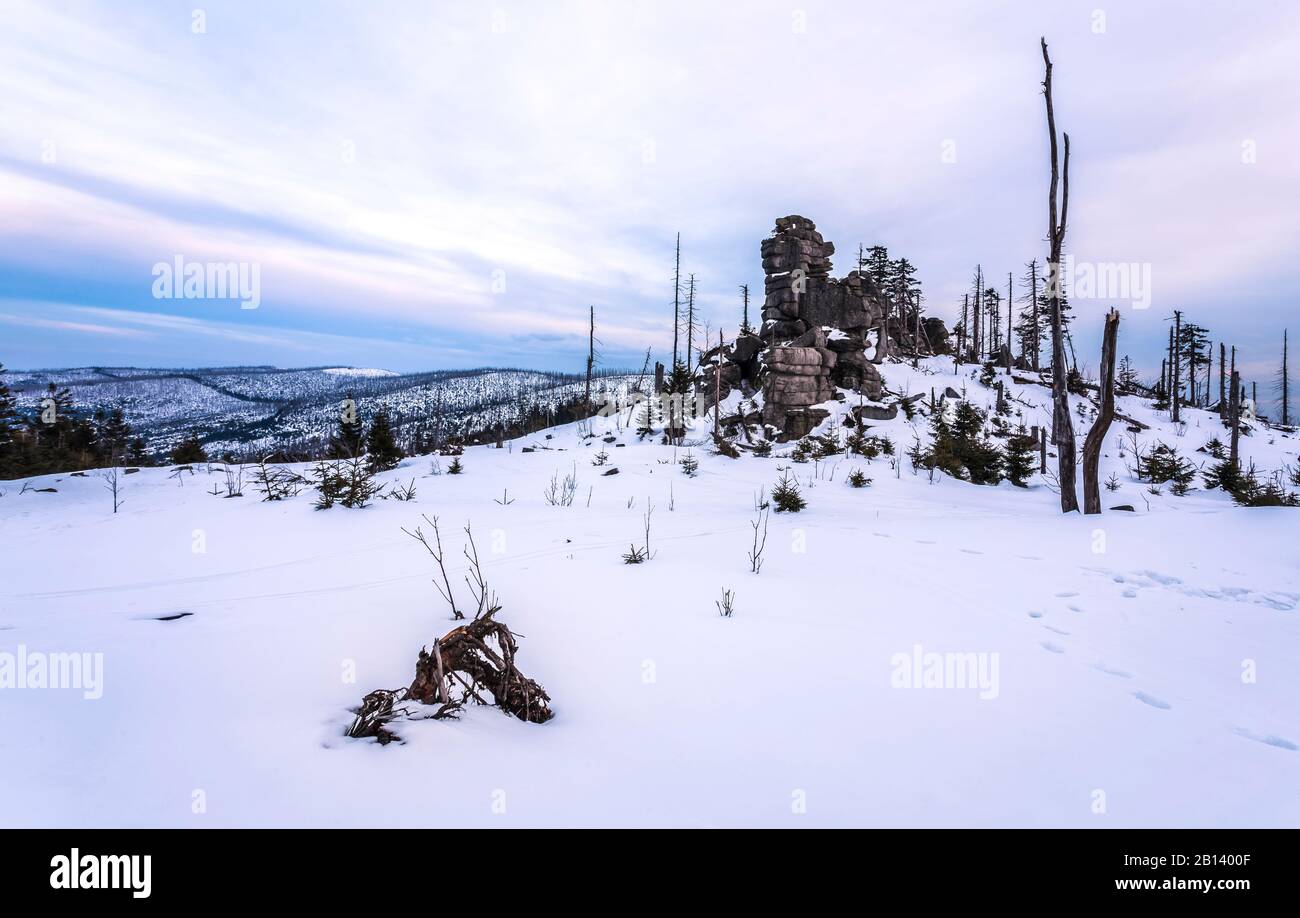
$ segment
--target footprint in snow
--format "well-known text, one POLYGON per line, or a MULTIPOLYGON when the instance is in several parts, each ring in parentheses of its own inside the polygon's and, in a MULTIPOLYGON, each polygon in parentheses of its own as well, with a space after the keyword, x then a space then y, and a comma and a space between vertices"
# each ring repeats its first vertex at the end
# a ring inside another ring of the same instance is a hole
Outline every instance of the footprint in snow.
POLYGON ((1163 710, 1169 710, 1172 705, 1160 699, 1140 691, 1134 693, 1134 697, 1145 704, 1163 710))
POLYGON ((916 544, 931 545, 936 544, 935 540, 914 540, 916 544))
POLYGON ((984 554, 984 552, 977 550, 963 548, 959 550, 964 553, 975 555, 980 555, 984 554))
POLYGON ((1296 602, 1276 598, 1277 596, 1286 594, 1274 594, 1261 596, 1256 602, 1263 605, 1278 611, 1293 611, 1296 607, 1296 602))
POLYGON ((1290 751, 1297 751, 1300 747, 1295 743, 1283 738, 1273 735, 1262 735, 1254 733, 1244 728, 1239 727, 1234 729, 1235 734, 1244 738, 1272 746, 1290 751))
POLYGON ((1060 635, 1065 636, 1071 635, 1069 631, 1052 625, 1043 625, 1046 629, 1060 635))
POLYGON ((891 538, 892 536, 887 533, 877 532, 873 532, 872 535, 877 537, 886 538, 891 538))
POLYGON ((1123 590, 1121 595, 1125 598, 1136 598, 1137 594, 1136 589, 1128 588, 1123 590))
POLYGON ((1029 555, 1020 555, 1016 557, 1026 560, 1040 561, 1043 560, 1041 556, 1029 555))
POLYGON ((1093 665, 1093 668, 1102 673, 1120 678, 1132 678, 1132 674, 1124 670, 1110 667, 1105 664, 1099 663, 1093 665))
POLYGON ((1068 609, 1077 613, 1081 613, 1085 610, 1082 607, 1072 604, 1067 606, 1068 609))
POLYGON ((1027 613, 1029 617, 1036 619, 1042 618, 1044 613, 1040 611, 1030 611, 1027 613))
POLYGON ((1166 586, 1180 584, 1184 582, 1179 578, 1148 570, 1138 572, 1140 576, 1143 576, 1149 579, 1166 586))
POLYGON ((1053 653, 1061 654, 1065 654, 1065 648, 1051 641, 1044 641, 1039 644, 1046 650, 1053 653))
POLYGON ((1074 591, 1066 591, 1054 594, 1056 598, 1069 598, 1074 597, 1079 595, 1079 593, 1074 591))

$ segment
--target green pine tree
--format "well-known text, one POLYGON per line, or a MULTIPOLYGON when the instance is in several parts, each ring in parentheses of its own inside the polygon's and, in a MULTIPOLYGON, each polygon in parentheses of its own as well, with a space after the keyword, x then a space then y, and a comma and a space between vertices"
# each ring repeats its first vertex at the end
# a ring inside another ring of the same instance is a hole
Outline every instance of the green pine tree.
POLYGON ((113 408, 104 419, 98 430, 98 443, 101 461, 112 461, 115 457, 119 459, 124 456, 131 438, 131 426, 126 422, 122 408, 113 408))
POLYGON ((356 457, 362 454, 364 446, 364 430, 352 396, 349 395, 345 403, 347 407, 340 415, 337 430, 330 440, 327 455, 329 459, 339 459, 356 457))
POLYGON ((173 450, 171 454, 171 462, 176 465, 190 465, 207 462, 207 454, 198 436, 193 436, 181 441, 173 450))
POLYGON ((6 372, 4 366, 0 363, 0 464, 8 458, 8 452, 16 437, 17 419, 17 400, 4 378, 6 372))
POLYGON ((1021 432, 1007 440, 1003 458, 1007 478, 1016 486, 1027 487, 1029 480, 1038 468, 1038 444, 1035 438, 1023 432, 1023 426, 1021 432))
POLYGON ((382 409, 375 416, 371 424, 366 441, 366 451, 371 471, 385 471, 396 467, 403 457, 403 452, 397 445, 387 411, 382 409))
POLYGON ((865 272, 881 293, 888 297, 892 269, 886 246, 876 245, 869 248, 865 257, 861 262, 859 269, 865 272))

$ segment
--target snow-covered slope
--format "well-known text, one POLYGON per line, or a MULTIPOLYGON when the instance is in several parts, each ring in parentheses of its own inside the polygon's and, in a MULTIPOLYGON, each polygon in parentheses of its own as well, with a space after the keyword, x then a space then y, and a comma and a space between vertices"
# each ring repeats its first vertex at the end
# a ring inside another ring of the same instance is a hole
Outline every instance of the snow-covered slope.
MULTIPOLYGON (((1102 474, 1122 480, 1103 505, 1132 504, 1136 511, 1062 518, 1049 488, 981 487, 913 471, 903 453, 926 420, 898 418, 873 428, 897 444, 895 459, 839 456, 821 463, 713 455, 702 442, 681 449, 637 439, 622 417, 465 452, 463 475, 432 475, 430 458, 408 459, 385 480, 416 483, 416 500, 315 512, 308 492, 280 504, 210 495, 220 467, 177 480, 150 468, 124 478, 117 516, 100 479, 62 475, 9 484, 0 502, 0 651, 103 653, 102 699, 86 701, 79 690, 0 689, 0 821, 12 825, 871 825, 976 826, 1300 825, 1300 639, 1297 510, 1236 508, 1221 493, 1151 494, 1127 472, 1121 421, 1108 436, 1102 474), (341 737, 363 693, 409 684, 418 650, 451 627, 428 554, 401 533, 424 515, 438 516, 450 555, 459 559, 463 526, 470 522, 504 621, 520 635, 519 667, 549 691, 556 718, 539 727, 478 707, 459 720, 399 723, 400 745, 341 737), (749 572, 756 499, 785 467, 801 482, 807 510, 771 516, 762 571, 749 572), (925 688, 930 654, 973 655, 980 685, 925 688), (574 506, 549 506, 541 495, 553 475, 577 471, 574 506), (650 504, 652 561, 623 564, 650 504), (714 604, 724 589, 735 590, 735 616, 722 619, 714 604), (860 491, 844 484, 855 467, 874 480, 860 491), (701 464, 694 478, 674 463, 689 451, 701 464)), ((1162 437, 1188 455, 1223 429, 1209 413, 1193 410, 1181 435, 1144 402, 1124 398, 1119 410, 1153 428, 1138 435, 1143 447, 1162 437)), ((890 389, 913 393, 950 386, 988 404, 993 394, 936 360, 920 367, 885 366, 890 389)), ((1295 463, 1299 440, 1259 427, 1241 446, 1262 470, 1295 463)), ((1044 388, 1010 385, 1027 425, 1046 421, 1044 388)))
MULTIPOLYGON (((270 367, 184 369, 98 368, 5 373, 5 379, 18 395, 20 410, 34 414, 49 384, 70 388, 73 406, 87 414, 121 407, 135 434, 145 439, 152 454, 165 457, 177 443, 193 435, 202 439, 210 455, 262 456, 274 451, 326 440, 337 426, 341 399, 354 397, 364 420, 385 409, 400 434, 410 424, 438 420, 446 435, 468 435, 521 421, 534 409, 549 410, 584 393, 584 379, 577 375, 543 371, 488 368, 403 374, 372 368, 281 369, 270 367)), ((627 382, 622 373, 600 372, 595 389, 615 388, 627 382)))

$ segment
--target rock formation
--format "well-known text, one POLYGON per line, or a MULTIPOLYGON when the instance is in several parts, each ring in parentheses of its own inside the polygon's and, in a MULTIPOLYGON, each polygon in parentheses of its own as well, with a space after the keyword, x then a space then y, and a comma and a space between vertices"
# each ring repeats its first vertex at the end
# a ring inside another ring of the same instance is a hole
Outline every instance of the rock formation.
MULTIPOLYGON (((885 355, 876 351, 884 305, 879 291, 869 277, 854 270, 841 280, 830 276, 834 245, 824 240, 812 221, 794 214, 777 220, 773 233, 761 242, 762 265, 766 276, 761 328, 757 335, 742 335, 719 355, 717 348, 705 356, 700 375, 710 384, 720 359, 721 393, 723 398, 739 387, 747 396, 761 390, 764 399, 760 420, 773 438, 783 441, 804 436, 829 414, 813 406, 837 398, 843 388, 872 401, 883 398, 883 383, 876 366, 885 355)), ((705 384, 706 399, 711 405, 714 386, 705 384)))

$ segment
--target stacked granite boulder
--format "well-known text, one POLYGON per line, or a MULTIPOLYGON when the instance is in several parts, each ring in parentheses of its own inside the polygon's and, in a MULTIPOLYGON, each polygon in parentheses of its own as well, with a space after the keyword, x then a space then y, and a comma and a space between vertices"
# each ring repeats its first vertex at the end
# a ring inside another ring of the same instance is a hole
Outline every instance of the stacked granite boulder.
POLYGON ((839 389, 847 389, 873 401, 883 397, 883 383, 876 366, 886 355, 868 337, 878 338, 884 305, 879 291, 869 277, 856 271, 841 280, 830 276, 834 244, 824 240, 812 221, 794 214, 777 220, 773 233, 760 243, 765 280, 763 323, 757 334, 741 335, 733 345, 706 355, 701 367, 707 401, 712 402, 710 387, 719 358, 722 398, 738 387, 748 396, 761 389, 764 398, 761 421, 780 442, 803 437, 829 414, 813 406, 836 398, 839 389))

